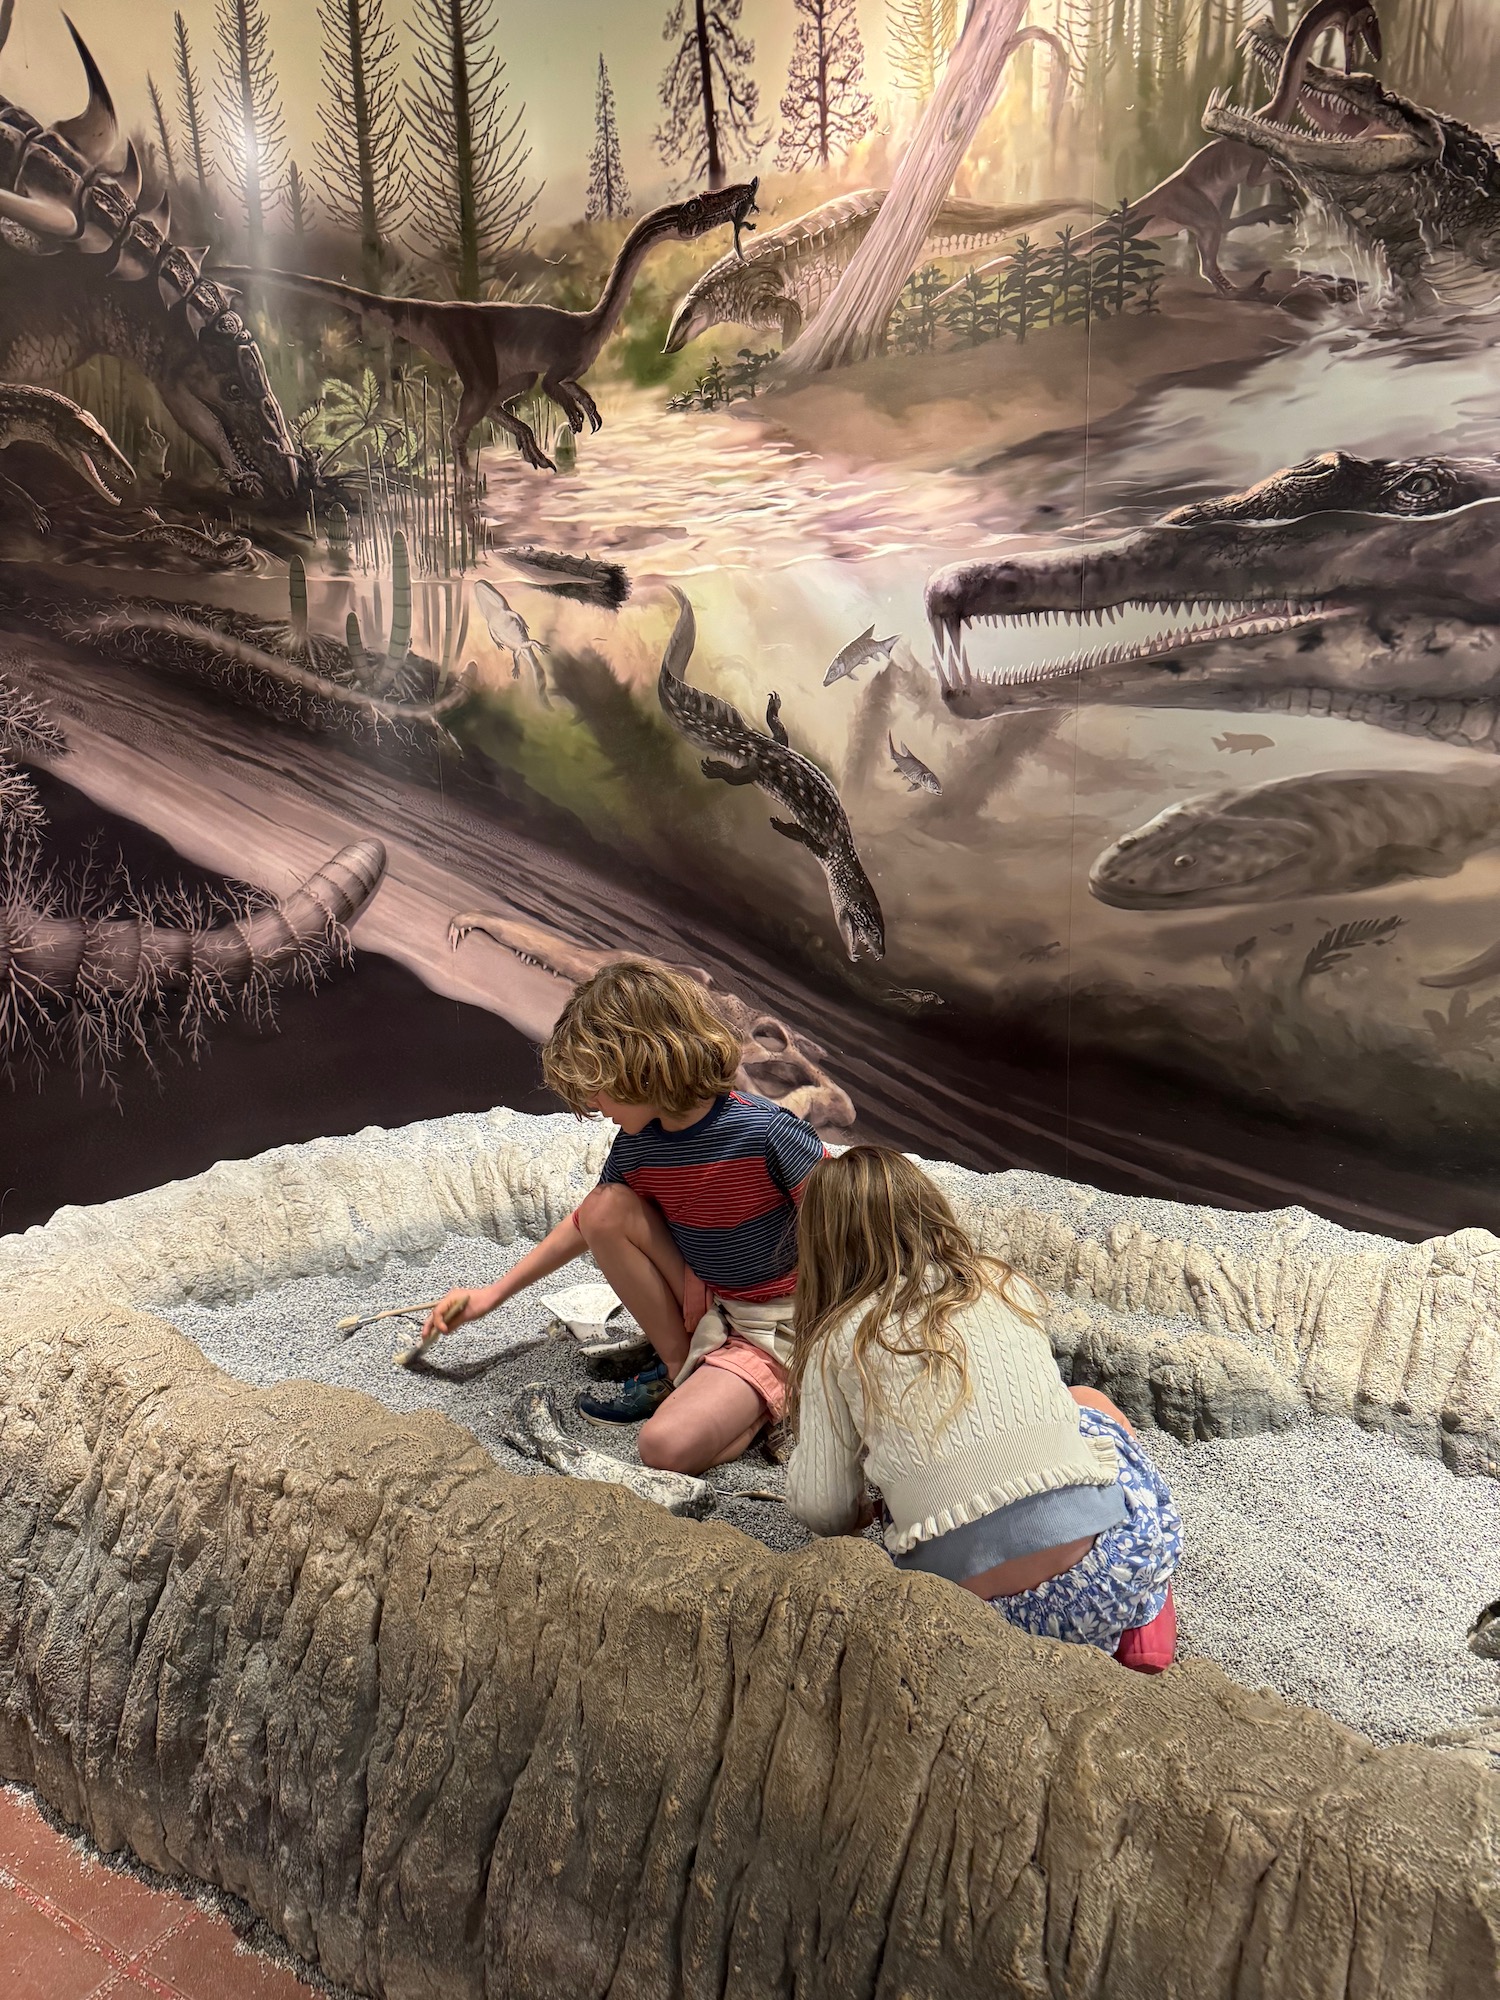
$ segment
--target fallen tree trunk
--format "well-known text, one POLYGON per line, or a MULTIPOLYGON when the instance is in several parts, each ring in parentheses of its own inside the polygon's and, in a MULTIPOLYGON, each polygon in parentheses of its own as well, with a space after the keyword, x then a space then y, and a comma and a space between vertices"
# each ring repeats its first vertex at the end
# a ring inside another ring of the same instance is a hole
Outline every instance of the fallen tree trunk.
POLYGON ((1500 1778, 1436 1750, 1380 1749, 1323 1716, 1244 1691, 1201 1661, 1143 1681, 1094 1650, 1031 1640, 941 1580, 899 1574, 873 1546, 841 1540, 783 1558, 725 1526, 679 1523, 622 1491, 505 1475, 470 1436, 440 1416, 397 1417, 360 1395, 295 1383, 261 1391, 225 1377, 161 1321, 124 1309, 32 1300, 0 1323, 0 1775, 27 1782, 102 1845, 234 1890, 328 1975, 380 2000, 895 2000, 1107 1996, 1112 2000, 1432 2000, 1500 1991, 1500 1778))
POLYGON ((898 167, 881 212, 820 312, 787 351, 780 366, 786 376, 808 375, 863 360, 883 351, 886 323, 919 260, 933 220, 982 121, 992 105, 1029 0, 975 0, 940 83, 898 167))

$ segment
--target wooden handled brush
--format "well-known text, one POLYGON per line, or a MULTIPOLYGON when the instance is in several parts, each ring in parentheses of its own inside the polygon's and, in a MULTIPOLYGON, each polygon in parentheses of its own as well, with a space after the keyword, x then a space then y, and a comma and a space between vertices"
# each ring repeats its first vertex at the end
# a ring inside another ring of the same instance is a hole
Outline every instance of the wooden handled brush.
MULTIPOLYGON (((438 1308, 443 1301, 435 1300, 407 1307, 386 1309, 365 1317, 353 1316, 339 1321, 336 1329, 345 1340, 363 1328, 391 1318, 407 1316, 425 1316, 438 1308)), ((469 1304, 470 1294, 464 1291, 451 1301, 441 1320, 441 1332, 450 1332, 469 1304)), ((409 1350, 394 1357, 399 1365, 408 1365, 411 1359, 432 1343, 429 1339, 419 1341, 409 1350)))
POLYGON ((390 1318, 404 1316, 425 1315, 436 1307, 439 1301, 432 1301, 407 1307, 385 1309, 365 1317, 354 1316, 341 1319, 337 1324, 336 1330, 346 1339, 366 1327, 390 1318))

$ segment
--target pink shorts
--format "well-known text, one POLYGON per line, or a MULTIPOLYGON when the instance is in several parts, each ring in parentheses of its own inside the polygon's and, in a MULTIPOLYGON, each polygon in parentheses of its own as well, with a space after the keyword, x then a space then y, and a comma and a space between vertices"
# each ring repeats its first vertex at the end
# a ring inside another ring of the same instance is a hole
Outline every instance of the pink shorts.
POLYGON ((723 1344, 704 1356, 701 1367, 718 1367, 744 1380, 757 1392, 772 1421, 779 1421, 785 1405, 787 1375, 785 1369, 769 1352, 737 1334, 730 1333, 723 1344))

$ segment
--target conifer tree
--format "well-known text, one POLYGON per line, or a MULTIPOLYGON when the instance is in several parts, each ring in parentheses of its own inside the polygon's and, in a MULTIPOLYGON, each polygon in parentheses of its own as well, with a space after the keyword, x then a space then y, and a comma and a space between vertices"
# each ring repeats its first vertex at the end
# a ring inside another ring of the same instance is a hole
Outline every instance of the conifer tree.
POLYGON ((291 234, 299 250, 303 247, 313 220, 312 199, 307 183, 294 157, 289 164, 286 181, 285 202, 291 234))
POLYGON ((834 153, 847 151, 874 123, 873 103, 862 87, 864 54, 853 0, 793 0, 799 19, 781 111, 784 122, 777 154, 777 167, 791 171, 815 164, 827 168, 834 153))
POLYGON ((416 0, 412 22, 416 42, 415 81, 408 86, 407 111, 411 150, 411 216, 407 240, 419 254, 446 267, 457 297, 475 300, 501 252, 526 241, 529 218, 542 189, 526 190, 524 169, 531 153, 523 129, 524 105, 511 112, 506 66, 497 49, 495 0, 416 0))
POLYGON ((216 27, 219 50, 218 94, 225 138, 225 173, 244 212, 248 261, 255 264, 262 254, 267 220, 278 206, 287 153, 287 143, 263 0, 218 0, 216 27))
POLYGON ((710 190, 726 184, 726 159, 734 152, 752 160, 766 137, 757 127, 759 108, 758 86, 749 73, 755 54, 754 42, 737 31, 743 0, 676 0, 663 27, 663 39, 676 45, 658 92, 666 115, 654 138, 664 163, 682 163, 687 180, 696 181, 706 175, 710 190))
POLYGON ((315 168, 324 208, 332 221, 358 235, 364 283, 378 289, 406 200, 401 162, 402 136, 396 90, 396 43, 383 18, 383 0, 320 0, 318 15, 324 34, 321 133, 315 147, 315 168))
POLYGON ((177 170, 174 150, 159 89, 152 76, 148 72, 147 85, 162 162, 163 171, 168 185, 175 185, 177 178, 177 170))
POLYGON ((203 93, 193 62, 189 38, 183 15, 179 10, 174 17, 174 59, 177 75, 180 115, 187 133, 190 163, 201 195, 208 198, 208 157, 205 144, 203 93))
POLYGON ((631 195, 624 175, 613 92, 602 52, 599 58, 596 100, 596 125, 595 140, 589 161, 589 181, 585 213, 586 220, 613 219, 630 213, 631 195))

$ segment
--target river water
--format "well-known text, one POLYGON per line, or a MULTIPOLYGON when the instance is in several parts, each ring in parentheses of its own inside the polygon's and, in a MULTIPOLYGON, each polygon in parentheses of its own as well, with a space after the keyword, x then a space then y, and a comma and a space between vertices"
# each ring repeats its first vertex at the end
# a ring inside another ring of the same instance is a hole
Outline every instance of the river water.
MULTIPOLYGON (((613 556, 632 572, 636 595, 617 619, 510 590, 540 630, 563 650, 595 647, 647 704, 670 612, 660 586, 671 580, 694 602, 699 640, 690 676, 758 721, 774 689, 793 743, 834 772, 887 919, 888 958, 861 986, 935 989, 966 1008, 1067 1006, 1080 991, 1138 999, 1154 1019, 1137 1046, 1170 1060, 1174 1008, 1182 1035, 1255 1039, 1291 994, 1304 1050, 1266 1096, 1299 1101, 1298 1065, 1339 1066, 1352 1043, 1369 1054, 1376 1097, 1388 1066, 1447 1064, 1486 1083, 1500 1029, 1436 1018, 1417 976, 1465 959, 1500 935, 1500 855, 1481 853, 1451 878, 1269 908, 1148 914, 1106 908, 1087 893, 1088 866, 1103 846, 1181 797, 1323 770, 1491 771, 1494 759, 1331 719, 1276 717, 1268 749, 1227 757, 1213 739, 1237 721, 1205 712, 1094 707, 971 724, 950 718, 936 697, 921 593, 933 567, 1060 531, 1110 532, 1336 447, 1373 456, 1500 452, 1500 372, 1493 361, 1494 314, 1471 310, 1398 333, 1369 320, 1292 328, 1280 353, 1171 380, 1100 424, 992 458, 978 471, 932 471, 811 451, 773 433, 774 407, 668 414, 645 398, 618 397, 599 435, 581 440, 576 476, 537 479, 492 463, 488 507, 497 537, 613 556), (1298 976, 1314 943, 1330 926, 1393 914, 1404 922, 1390 950, 1355 956, 1311 989, 1298 976), (842 646, 868 628, 896 638, 894 674, 868 687, 873 668, 825 689, 823 674, 842 646), (909 794, 891 767, 888 736, 912 749, 944 782, 942 799, 909 794)), ((768 831, 764 800, 703 786, 735 820, 740 853, 766 904, 831 930, 823 884, 806 857, 768 831)), ((1026 660, 1068 639, 1047 632, 1025 634, 1026 660)))
MULTIPOLYGON (((489 905, 572 928, 582 943, 663 951, 712 966, 730 989, 755 994, 825 1044, 870 1133, 979 1166, 1032 1165, 1121 1189, 1256 1206, 1301 1200, 1344 1221, 1416 1232, 1500 1219, 1500 1178, 1479 1169, 1485 1131, 1422 1132, 1407 1166, 1299 1118, 1298 1077, 1390 1057, 1409 1068, 1430 1047, 1414 971, 1468 954, 1500 927, 1500 869, 1490 857, 1398 899, 1408 926, 1378 966, 1352 960, 1299 1016, 1286 1072, 1207 1110, 1202 1085, 1164 1087, 1184 1041, 1201 1041, 1200 1080, 1234 1041, 1260 1034, 1321 927, 1386 903, 1358 896, 1270 912, 1282 937, 1230 910, 1162 918, 1106 909, 1086 893, 1089 860, 1117 832, 1191 792, 1322 768, 1433 766, 1456 755, 1355 726, 1279 717, 1273 748, 1229 767, 1212 745, 1220 717, 1100 708, 966 725, 943 711, 930 672, 921 594, 930 569, 1036 532, 1041 521, 1122 523, 1336 445, 1371 452, 1500 449, 1500 400, 1481 321, 1395 341, 1369 328, 1318 333, 1267 361, 1164 387, 1098 429, 964 473, 834 459, 770 435, 754 407, 716 415, 667 413, 645 395, 607 400, 604 432, 582 441, 578 475, 552 479, 492 454, 487 504, 496 538, 612 557, 627 565, 635 591, 619 615, 566 604, 488 568, 557 664, 597 653, 636 699, 636 711, 542 707, 474 617, 468 637, 499 724, 466 729, 466 762, 430 795, 337 749, 223 711, 95 671, 71 683, 93 722, 113 733, 112 702, 200 729, 252 784, 261 765, 371 830, 424 845, 489 905), (879 966, 842 964, 821 871, 769 828, 767 800, 699 778, 688 762, 631 764, 656 713, 653 682, 672 617, 668 581, 694 601, 700 638, 689 676, 758 719, 775 689, 793 742, 834 772, 886 917, 888 952, 879 966), (575 864, 495 811, 494 776, 475 786, 486 753, 521 774, 589 843, 575 864), (867 626, 895 641, 893 674, 822 684, 834 654, 867 626), (941 774, 943 797, 909 794, 890 767, 888 733, 941 774), (937 992, 949 1004, 912 1021, 891 1010, 893 988, 937 992), (657 887, 608 852, 622 832, 652 856, 657 887), (1261 930, 1250 981, 1235 948, 1261 930)), ((313 620, 336 630, 351 599, 379 630, 368 581, 314 579, 313 620)), ((284 582, 215 589, 272 610, 284 582)), ((358 977, 309 1016, 333 1030, 358 977)), ((1413 1098, 1411 1132, 1434 1121, 1413 1098)))

